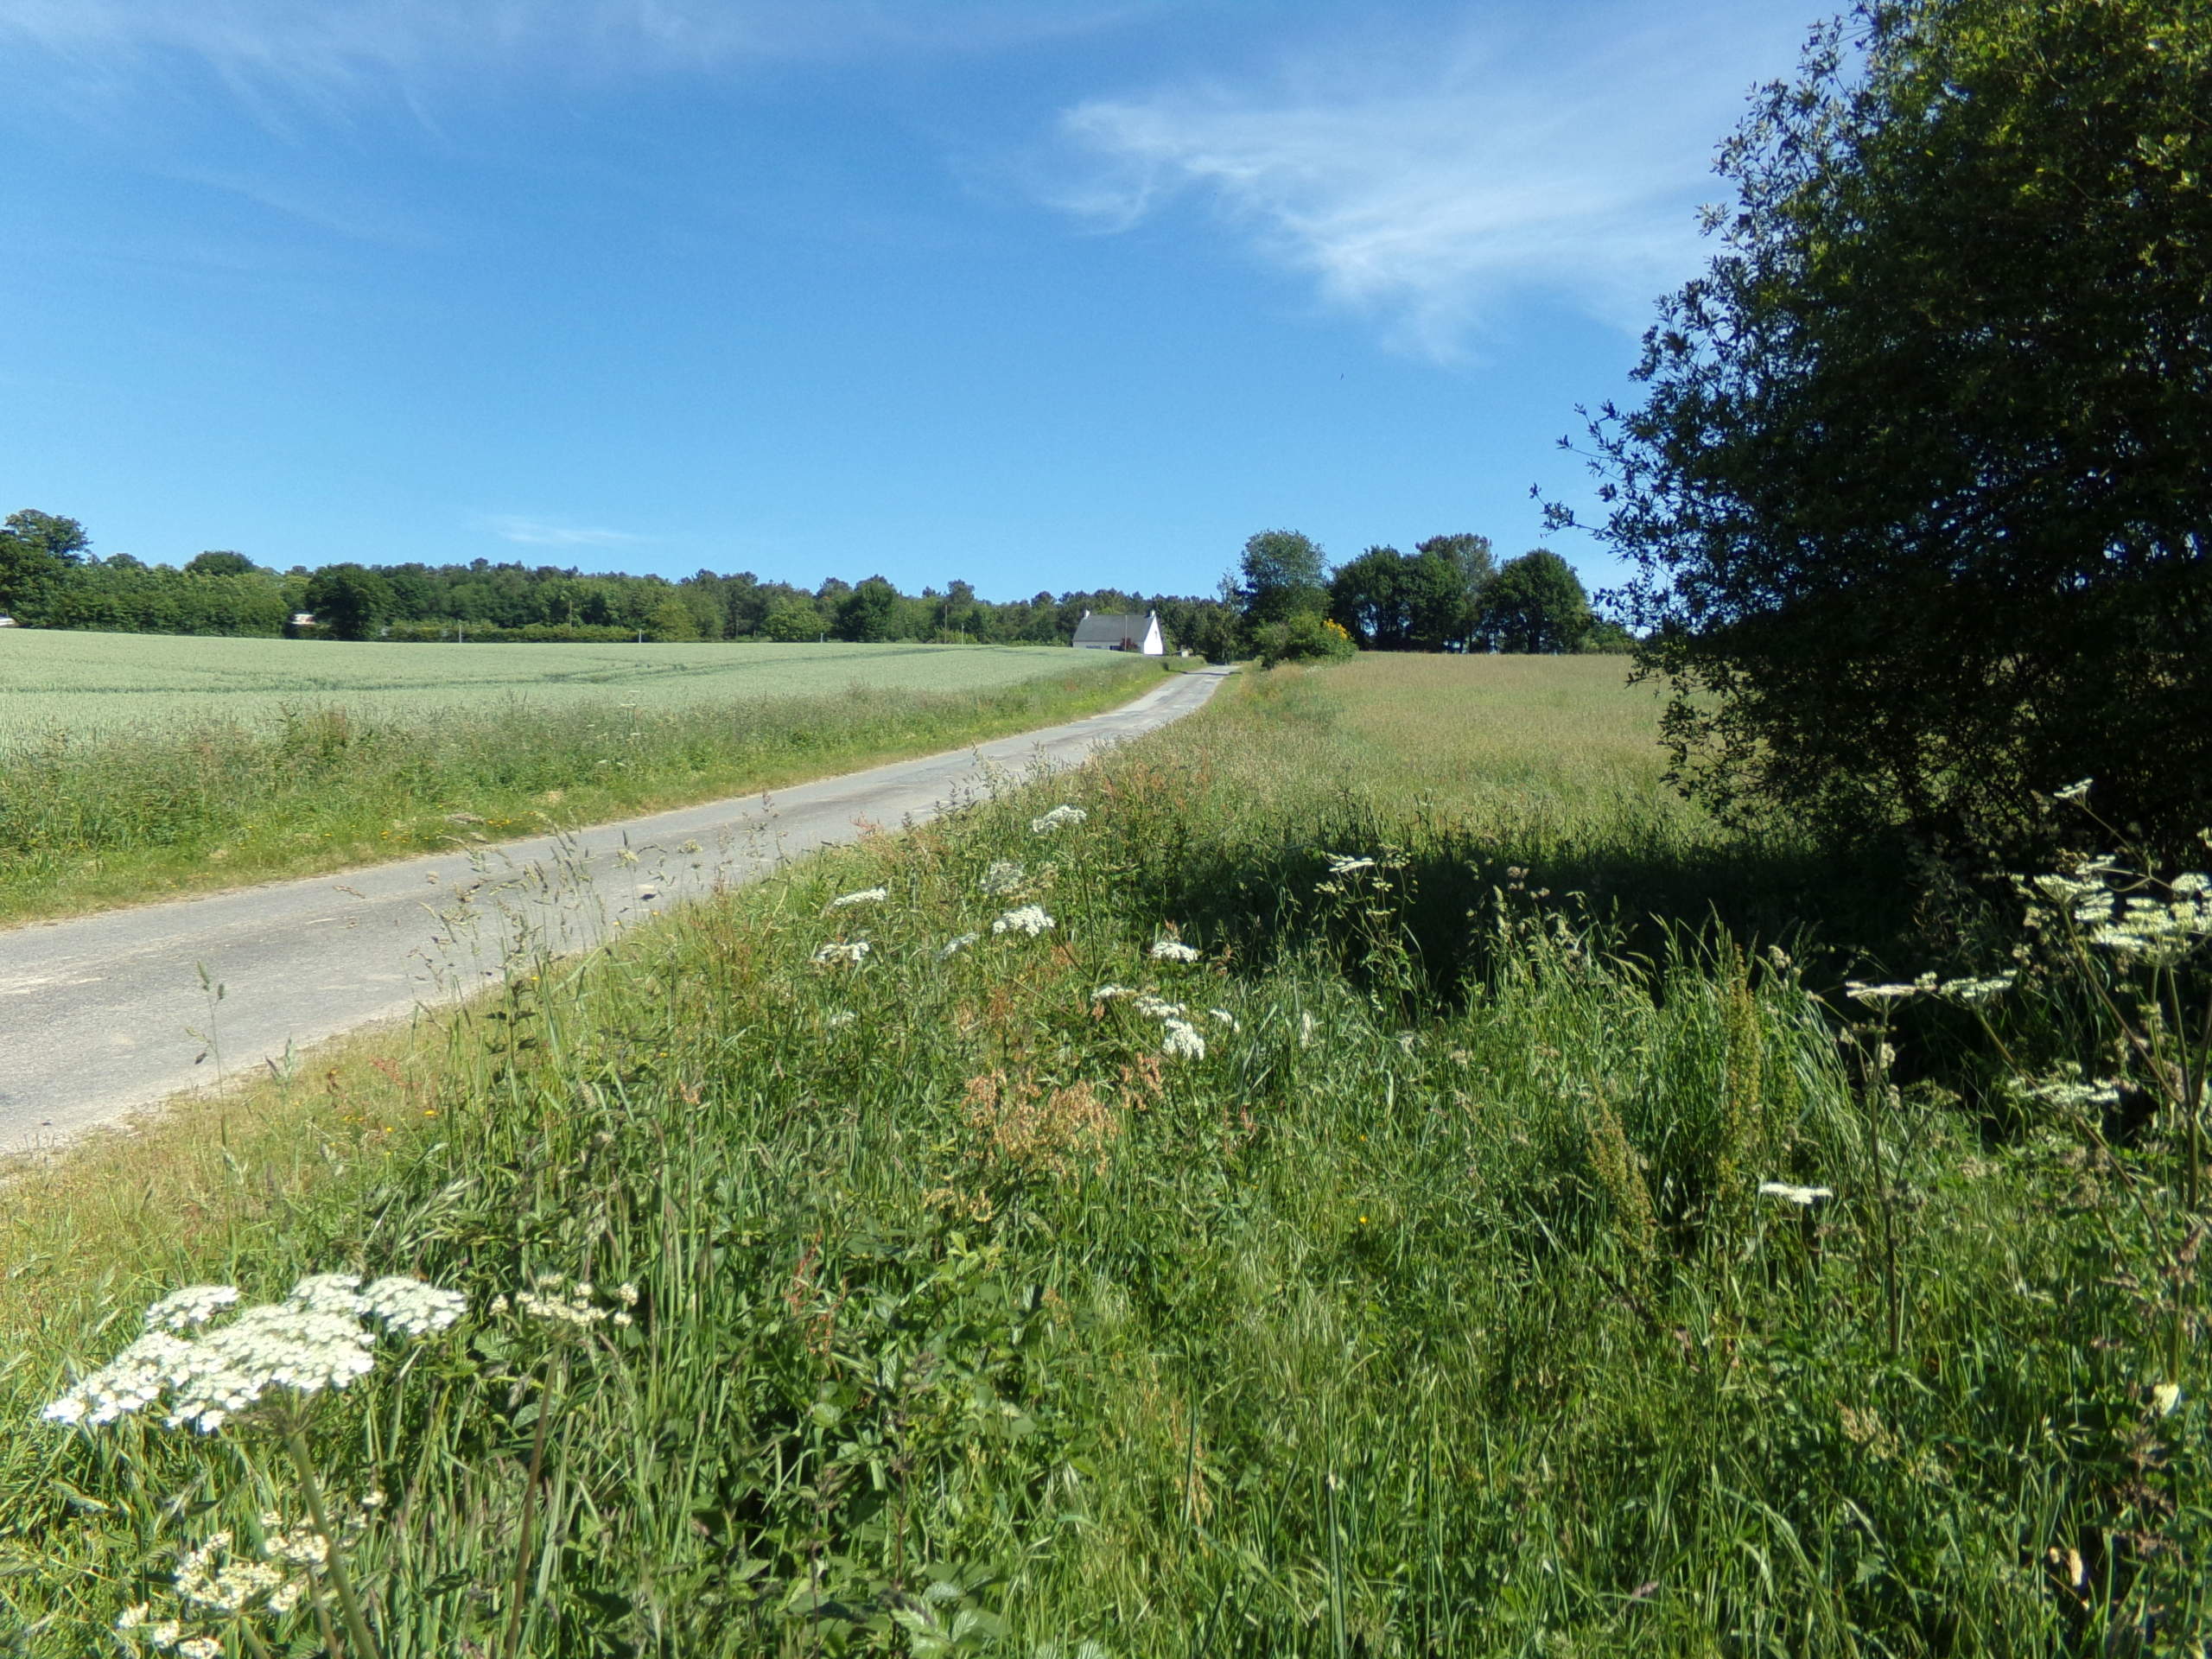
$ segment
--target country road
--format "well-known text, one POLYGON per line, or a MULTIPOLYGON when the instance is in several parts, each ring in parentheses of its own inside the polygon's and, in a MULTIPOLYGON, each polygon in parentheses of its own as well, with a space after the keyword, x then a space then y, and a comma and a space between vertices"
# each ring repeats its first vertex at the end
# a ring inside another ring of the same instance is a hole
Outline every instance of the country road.
POLYGON ((791 857, 936 814, 984 789, 991 777, 1019 778, 1078 763, 1096 747, 1156 729, 1202 707, 1228 671, 1179 675, 1120 709, 1082 721, 741 799, 722 801, 571 833, 0 931, 0 1154, 36 1149, 181 1091, 275 1063, 315 1040, 474 991, 500 976, 512 940, 524 934, 560 951, 588 948, 613 929, 720 886, 753 880, 791 857))

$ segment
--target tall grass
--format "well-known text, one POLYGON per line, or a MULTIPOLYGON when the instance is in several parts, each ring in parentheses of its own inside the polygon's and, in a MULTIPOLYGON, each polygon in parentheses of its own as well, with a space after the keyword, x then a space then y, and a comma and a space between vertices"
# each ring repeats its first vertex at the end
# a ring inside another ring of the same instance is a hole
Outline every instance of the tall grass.
MULTIPOLYGON (((468 1292, 471 1319, 354 1390, 315 1402, 314 1447, 333 1491, 389 1495, 349 1554, 385 1654, 2048 1654, 2201 1652, 2208 1625, 2202 1373, 2165 1395, 2169 1314, 2201 1332, 2170 1135, 2115 1147, 2054 1114, 2005 1136, 1935 1090, 1893 1087, 1879 1024, 1823 1005, 1784 957, 1678 923, 1625 937, 1503 860, 1446 927, 1417 845, 1600 847, 1608 820, 1697 860, 1722 849, 1656 795, 1591 791, 1541 833, 1440 785, 1433 748, 1384 762, 1355 730, 1402 685, 1285 672, 1076 775, 665 919, 595 958, 522 963, 504 993, 402 1052, 355 1051, 229 1109, 232 1142, 146 1172, 124 1145, 16 1182, 0 1236, 17 1359, 0 1379, 0 1600, 29 1654, 97 1651, 123 1605, 166 1605, 180 1549, 299 1503, 270 1431, 242 1420, 210 1440, 130 1421, 94 1436, 31 1423, 77 1362, 112 1353, 153 1294, 213 1276, 272 1295, 308 1270, 410 1271, 468 1292), (544 1274, 607 1311, 634 1285, 634 1323, 572 1326, 494 1308, 544 1274), (1053 922, 1039 934, 993 922, 1033 904, 1053 922), (1204 1038, 1203 1055, 1171 1052, 1170 1018, 1204 1038), (1032 826, 1062 801, 1087 816, 1046 833, 1032 826), (1802 1207, 1762 1182, 1832 1190, 1802 1207)), ((307 1610, 250 1624, 272 1652, 315 1649, 307 1610)))
POLYGON ((0 921, 65 913, 107 903, 324 870, 447 848, 460 841, 503 839, 775 786, 878 759, 939 750, 1096 711, 1124 700, 1158 677, 1157 667, 1119 658, 1092 665, 967 693, 855 686, 818 696, 662 702, 497 701, 444 708, 303 708, 272 721, 226 720, 79 738, 58 727, 0 746, 0 921))

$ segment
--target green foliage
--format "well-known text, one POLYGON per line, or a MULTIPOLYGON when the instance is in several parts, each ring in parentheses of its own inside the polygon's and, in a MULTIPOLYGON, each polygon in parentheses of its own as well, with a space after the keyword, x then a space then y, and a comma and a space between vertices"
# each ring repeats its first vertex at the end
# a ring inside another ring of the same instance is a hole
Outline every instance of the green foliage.
POLYGON ((1247 540, 1240 562, 1241 582, 1236 591, 1247 632, 1268 625, 1286 623, 1298 615, 1325 613, 1329 602, 1325 556, 1318 544, 1301 533, 1283 529, 1257 532, 1247 540))
POLYGON ((1285 663, 1323 663, 1346 659, 1357 654, 1357 646, 1348 632, 1335 620, 1310 612, 1295 613, 1286 621, 1263 625, 1253 631, 1253 645, 1262 668, 1271 668, 1285 663))
POLYGON ((866 578, 838 603, 836 612, 836 637, 849 642, 876 642, 893 637, 899 606, 899 594, 889 582, 879 575, 866 578))
POLYGON ((14 613, 35 605, 48 588, 62 579, 90 545, 89 537, 76 521, 26 508, 10 514, 0 529, 0 613, 14 613))
POLYGON ((197 555, 184 566, 184 574, 194 575, 245 575, 254 574, 256 568, 251 560, 243 554, 230 550, 207 550, 197 555))
POLYGON ((1642 407, 1592 425, 1610 510, 1602 533, 1642 573, 1624 597, 1630 621, 1655 631, 1643 658, 1676 688, 1671 734, 1682 775, 1719 808, 1743 813, 1777 807, 1847 833, 1901 823, 1953 842, 2018 842, 2037 832, 2038 794, 2094 774, 2101 802, 2172 850, 2212 812, 2212 565, 2204 538, 2212 517, 2212 10, 2162 0, 1870 0, 1817 41, 1796 85, 1771 87, 1722 152, 1738 204, 1713 221, 1722 245, 1708 271, 1674 296, 1643 346, 1642 407))
POLYGON ((397 597, 390 583, 380 575, 357 563, 343 563, 323 568, 310 580, 306 591, 307 604, 318 623, 339 640, 359 640, 370 638, 397 606, 397 597))
POLYGON ((1586 594, 1573 569, 1555 553, 1540 548, 1505 563, 1484 588, 1474 632, 1483 648, 1492 651, 1535 653, 1572 652, 1580 649, 1593 622, 1586 594))

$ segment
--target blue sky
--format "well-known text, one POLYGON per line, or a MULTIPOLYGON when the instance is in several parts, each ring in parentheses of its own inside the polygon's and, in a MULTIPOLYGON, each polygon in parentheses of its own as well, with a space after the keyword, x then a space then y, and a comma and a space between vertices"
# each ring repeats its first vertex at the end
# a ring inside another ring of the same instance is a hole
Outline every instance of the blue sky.
MULTIPOLYGON (((1339 557, 1444 531, 1481 531, 1509 556, 1543 539, 1530 489, 1586 499, 1580 464, 1554 448, 1579 404, 1622 397, 1653 298, 1699 268, 1695 207, 1723 194, 1709 158, 1756 82, 1788 73, 1815 10, 1767 0, 1465 4, 1170 0, 0 0, 0 61, 9 68, 0 195, 15 252, 0 268, 0 502, 79 517, 101 551, 172 563, 222 546, 271 563, 491 558, 683 575, 702 567, 805 582, 880 572, 911 589, 964 577, 991 598, 1111 584, 1149 591, 1209 592, 1254 530, 1301 528, 1339 557)), ((1593 543, 1555 541, 1595 586, 1616 573, 1593 543)))

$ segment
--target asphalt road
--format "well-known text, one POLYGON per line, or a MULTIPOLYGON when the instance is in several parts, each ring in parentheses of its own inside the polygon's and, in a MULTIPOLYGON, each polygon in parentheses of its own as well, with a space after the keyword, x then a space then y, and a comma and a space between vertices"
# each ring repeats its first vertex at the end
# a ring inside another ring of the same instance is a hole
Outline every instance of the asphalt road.
POLYGON ((1203 705, 1227 671, 1177 676, 1121 709, 1083 721, 742 799, 726 800, 578 832, 0 931, 0 1154, 35 1150, 185 1090, 290 1059, 308 1043, 467 994, 497 979, 520 936, 563 951, 589 948, 614 928, 716 887, 754 880, 793 856, 936 815, 984 791, 993 776, 1016 779, 1078 763, 1096 747, 1158 728, 1203 705))

